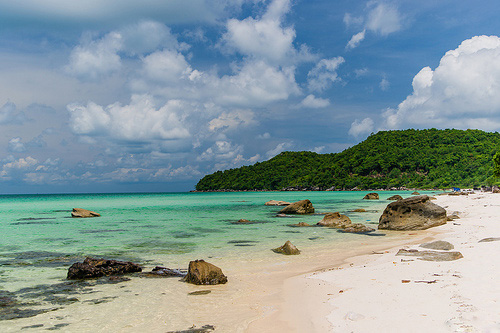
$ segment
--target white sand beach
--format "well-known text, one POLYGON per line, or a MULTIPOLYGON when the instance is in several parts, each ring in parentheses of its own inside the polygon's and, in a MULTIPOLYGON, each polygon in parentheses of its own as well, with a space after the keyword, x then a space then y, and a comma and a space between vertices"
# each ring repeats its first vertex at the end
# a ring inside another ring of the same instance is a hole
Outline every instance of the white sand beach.
MULTIPOLYGON (((327 271, 312 273, 289 279, 285 283, 285 304, 277 317, 288 324, 289 331, 302 332, 500 332, 500 267, 496 257, 500 252, 500 194, 479 193, 466 196, 439 196, 436 203, 446 209, 448 213, 458 211, 461 217, 442 226, 415 233, 420 239, 426 233, 435 240, 443 240, 454 244, 454 251, 462 252, 463 258, 457 260, 437 262, 419 260, 415 257, 395 256, 400 248, 424 250, 417 238, 404 245, 348 259, 343 265, 327 271), (492 241, 480 241, 488 238, 499 238, 492 241)), ((250 332, 264 331, 264 327, 260 326, 250 332)), ((267 332, 277 331, 270 328, 267 332)))

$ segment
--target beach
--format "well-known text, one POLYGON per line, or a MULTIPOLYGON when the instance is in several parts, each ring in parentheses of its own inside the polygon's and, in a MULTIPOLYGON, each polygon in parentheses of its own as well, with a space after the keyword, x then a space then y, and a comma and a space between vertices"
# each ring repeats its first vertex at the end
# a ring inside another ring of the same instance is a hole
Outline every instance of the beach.
MULTIPOLYGON (((0 321, 0 329, 5 332, 36 331, 59 329, 73 332, 104 331, 134 332, 138 330, 153 332, 189 332, 189 328, 220 332, 421 332, 495 332, 499 330, 499 307, 500 291, 495 282, 499 276, 499 269, 494 257, 500 242, 478 242, 484 238, 500 237, 500 230, 497 224, 499 194, 479 193, 466 196, 438 196, 435 202, 450 213, 458 210, 460 218, 442 226, 420 231, 382 231, 385 236, 351 235, 341 242, 327 241, 315 243, 304 237, 336 231, 328 228, 301 228, 301 234, 295 233, 296 228, 280 227, 280 238, 271 238, 263 244, 252 247, 235 247, 239 252, 225 252, 224 256, 218 255, 220 250, 214 247, 203 258, 223 269, 229 280, 227 284, 212 286, 198 286, 180 282, 178 278, 160 279, 148 279, 131 276, 131 281, 115 284, 99 284, 71 295, 78 298, 78 302, 54 308, 55 310, 27 318, 0 321), (419 260, 415 257, 395 256, 399 249, 419 249, 419 244, 434 240, 446 240, 462 253, 463 259, 446 262, 432 262, 419 260), (282 245, 286 239, 291 237, 302 252, 299 256, 286 256, 272 253, 268 244, 282 245)), ((378 206, 385 207, 387 200, 376 200, 378 206)), ((62 276, 67 267, 60 267, 55 271, 62 276)), ((194 255, 187 252, 182 258, 194 255)), ((391 193, 383 193, 384 198, 391 193)))
MULTIPOLYGON (((496 256, 499 252, 500 242, 500 226, 499 221, 500 194, 478 193, 465 196, 439 196, 435 203, 445 208, 448 213, 458 211, 460 218, 445 225, 414 233, 416 238, 404 244, 359 256, 348 258, 343 264, 325 271, 312 273, 288 279, 284 284, 285 305, 278 317, 289 324, 289 331, 306 332, 500 332, 500 268, 496 256), (430 239, 447 241, 454 245, 454 251, 462 252, 463 258, 453 261, 436 262, 419 260, 413 257, 395 256, 399 249, 421 249, 419 243, 430 239)), ((254 331, 263 331, 260 327, 254 331)))

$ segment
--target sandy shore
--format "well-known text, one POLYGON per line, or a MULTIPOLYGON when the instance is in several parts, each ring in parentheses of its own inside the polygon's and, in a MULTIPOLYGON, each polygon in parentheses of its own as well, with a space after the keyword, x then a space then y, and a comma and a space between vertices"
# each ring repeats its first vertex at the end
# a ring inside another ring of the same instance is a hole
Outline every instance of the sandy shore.
MULTIPOLYGON (((436 203, 447 209, 448 213, 456 211, 460 212, 460 219, 426 231, 432 239, 448 241, 454 245, 454 251, 462 252, 463 258, 453 261, 436 262, 419 260, 415 257, 395 256, 400 248, 425 250, 418 245, 423 235, 420 231, 418 237, 404 246, 397 246, 371 254, 348 259, 343 265, 323 272, 316 272, 287 279, 284 284, 284 302, 273 318, 287 323, 288 331, 303 332, 500 332, 500 268, 497 257, 500 253, 500 194, 479 193, 466 196, 439 196, 436 203), (499 238, 496 242, 479 242, 486 238, 499 238)), ((271 321, 263 320, 250 327, 250 332, 277 331, 261 323, 271 324, 271 321)))

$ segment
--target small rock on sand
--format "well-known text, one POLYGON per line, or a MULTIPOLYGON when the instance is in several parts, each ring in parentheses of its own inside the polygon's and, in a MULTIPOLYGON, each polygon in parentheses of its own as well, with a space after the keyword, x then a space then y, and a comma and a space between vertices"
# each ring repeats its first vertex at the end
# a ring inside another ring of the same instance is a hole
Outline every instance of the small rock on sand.
POLYGON ((274 249, 272 249, 273 252, 288 255, 296 255, 300 254, 300 250, 297 249, 290 241, 286 241, 286 243, 282 246, 278 248, 274 249))
POLYGON ((452 245, 451 243, 444 241, 433 241, 435 242, 425 243, 420 245, 420 247, 429 249, 438 250, 446 250, 446 251, 454 249, 453 243, 452 245))
POLYGON ((430 251, 426 251, 410 250, 400 249, 396 255, 398 256, 402 255, 407 256, 414 256, 421 260, 428 261, 437 261, 435 262, 444 261, 452 261, 457 260, 463 258, 463 255, 459 252, 448 252, 430 251))

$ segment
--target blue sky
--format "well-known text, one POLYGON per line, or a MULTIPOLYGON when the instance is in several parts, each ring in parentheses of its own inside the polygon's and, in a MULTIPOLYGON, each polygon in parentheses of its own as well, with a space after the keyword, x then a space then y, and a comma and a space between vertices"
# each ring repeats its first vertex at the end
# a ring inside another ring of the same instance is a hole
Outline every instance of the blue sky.
POLYGON ((0 193, 54 193, 77 192, 190 191, 202 176, 212 172, 266 160, 285 150, 310 150, 323 153, 338 152, 363 140, 371 133, 381 130, 413 128, 476 128, 488 131, 500 131, 500 38, 499 3, 495 1, 444 1, 218 0, 73 1, 57 0, 0 1, 0 193))

